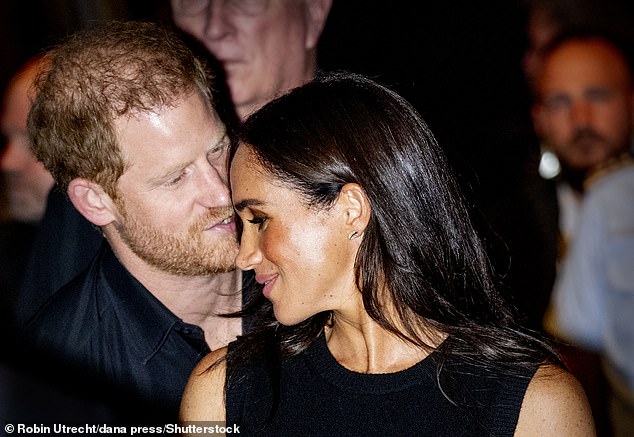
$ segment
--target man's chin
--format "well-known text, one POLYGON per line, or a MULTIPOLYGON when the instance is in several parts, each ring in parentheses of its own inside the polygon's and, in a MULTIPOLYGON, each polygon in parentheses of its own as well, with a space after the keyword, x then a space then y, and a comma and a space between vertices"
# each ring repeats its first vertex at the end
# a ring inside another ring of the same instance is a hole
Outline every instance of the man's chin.
POLYGON ((214 264, 191 263, 167 264, 163 264, 159 263, 155 264, 155 267, 166 272, 177 276, 188 277, 194 277, 209 276, 231 272, 236 270, 235 262, 233 260, 224 262, 220 260, 216 260, 214 264))

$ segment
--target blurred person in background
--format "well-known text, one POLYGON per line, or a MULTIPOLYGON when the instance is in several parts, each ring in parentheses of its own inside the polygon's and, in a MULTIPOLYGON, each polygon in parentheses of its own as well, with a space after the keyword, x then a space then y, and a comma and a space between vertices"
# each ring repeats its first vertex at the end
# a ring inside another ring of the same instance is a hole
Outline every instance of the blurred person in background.
POLYGON ((13 220, 29 223, 38 223, 42 218, 46 204, 46 198, 53 185, 53 179, 50 174, 31 152, 26 127, 27 116, 31 106, 32 97, 32 84, 43 61, 43 57, 37 57, 28 61, 16 74, 11 81, 5 93, 0 120, 0 128, 3 138, 3 148, 0 157, 0 166, 7 185, 8 207, 8 217, 13 220))
MULTIPOLYGON (((554 285, 578 226, 584 192, 585 166, 593 163, 582 163, 577 159, 574 165, 567 162, 571 156, 562 149, 566 143, 574 151, 574 141, 562 136, 564 107, 560 109, 559 121, 555 121, 555 114, 545 110, 537 77, 556 39, 563 35, 584 34, 609 35, 629 45, 634 41, 634 8, 631 2, 619 0, 528 0, 524 2, 526 9, 526 47, 523 60, 523 68, 527 86, 532 98, 533 134, 527 159, 522 172, 519 196, 528 224, 518 231, 520 246, 515 255, 520 284, 534 282, 534 278, 538 278, 539 287, 525 288, 519 294, 522 307, 527 309, 536 328, 553 332, 550 304, 554 285)), ((598 354, 566 343, 563 347, 563 357, 572 372, 582 382, 592 406, 599 435, 610 436, 606 405, 607 385, 598 354)), ((626 147, 628 133, 614 125, 627 116, 629 109, 621 103, 619 109, 613 100, 604 102, 604 106, 621 113, 612 120, 608 120, 592 109, 587 109, 585 122, 596 134, 597 124, 600 133, 605 136, 606 128, 612 141, 617 135, 621 147, 626 147), (596 117, 603 117, 601 122, 596 117)), ((599 108, 599 96, 587 95, 585 108, 599 108)), ((568 81, 566 76, 574 72, 562 65, 560 69, 561 81, 568 81)), ((577 73, 574 86, 580 87, 582 83, 577 73)), ((609 72, 599 83, 605 85, 610 76, 609 72)), ((594 66, 594 79, 602 66, 594 66)), ((578 120, 575 129, 588 130, 580 125, 578 120)), ((595 147, 602 147, 601 142, 595 141, 595 147)), ((617 58, 617 69, 623 68, 617 58)))
MULTIPOLYGON (((527 0, 527 47, 523 60, 524 74, 536 104, 533 109, 539 107, 540 93, 537 75, 542 68, 545 58, 552 49, 553 41, 563 34, 592 33, 609 35, 614 39, 630 45, 634 42, 634 11, 624 0, 527 0)), ((570 163, 565 153, 551 137, 553 131, 541 132, 542 124, 536 120, 533 114, 535 132, 539 142, 537 172, 540 178, 546 181, 535 200, 539 209, 550 211, 545 214, 551 217, 545 226, 555 227, 548 232, 556 235, 552 240, 557 261, 565 256, 565 244, 571 240, 578 218, 582 195, 585 163, 570 163)))
MULTIPOLYGON (((619 430, 631 430, 634 425, 634 371, 632 367, 634 348, 630 319, 634 304, 631 286, 632 258, 630 245, 633 214, 631 209, 632 171, 632 137, 634 130, 634 78, 629 47, 603 33, 589 32, 575 32, 561 34, 548 46, 535 82, 537 100, 533 110, 536 127, 544 143, 557 157, 561 167, 561 178, 557 185, 559 200, 566 199, 577 209, 563 245, 559 270, 552 297, 552 304, 546 320, 546 328, 558 337, 577 347, 569 358, 586 351, 597 354, 608 378, 611 424, 615 435, 628 435, 619 430)), ((592 361, 584 355, 572 359, 588 374, 592 361)), ((603 372, 597 368, 595 384, 602 384, 603 372)))
MULTIPOLYGON (((525 219, 521 227, 516 229, 511 240, 512 264, 513 292, 520 310, 527 315, 529 324, 536 329, 543 329, 543 321, 547 311, 557 272, 557 266, 565 254, 565 244, 571 240, 578 218, 580 203, 579 181, 577 175, 567 169, 546 139, 539 126, 533 119, 532 133, 526 137, 527 144, 521 144, 528 149, 520 173, 516 203, 525 219)), ((526 105, 526 112, 530 113, 532 104, 540 99, 535 78, 542 65, 549 46, 558 35, 589 31, 613 35, 624 41, 634 41, 634 8, 623 0, 526 0, 523 2, 525 13, 525 47, 522 64, 526 88, 531 98, 526 105)))
POLYGON ((176 25, 196 38, 216 57, 223 67, 237 114, 242 119, 278 95, 314 78, 317 68, 317 45, 332 5, 332 0, 170 0, 173 19, 176 25))
POLYGON ((33 97, 33 84, 40 69, 46 62, 43 56, 37 56, 28 60, 13 76, 5 92, 0 117, 0 128, 3 138, 3 147, 0 157, 0 166, 6 189, 7 207, 4 218, 0 225, 0 332, 0 343, 2 347, 0 355, 0 416, 6 422, 54 422, 78 420, 99 421, 107 420, 110 416, 101 404, 90 403, 74 398, 65 391, 51 385, 45 377, 40 379, 41 369, 32 368, 22 349, 22 339, 15 338, 13 322, 13 305, 21 283, 28 256, 46 205, 47 194, 53 185, 53 178, 31 151, 26 125, 33 97))
POLYGON ((13 307, 23 276, 30 251, 41 219, 44 213, 48 193, 53 185, 53 179, 50 174, 31 152, 26 126, 28 113, 31 107, 33 82, 43 62, 43 57, 35 57, 26 62, 15 74, 5 90, 0 117, 0 130, 2 134, 2 148, 0 152, 0 168, 3 178, 7 208, 4 215, 4 220, 0 226, 0 311, 3 325, 11 326, 13 307))
POLYGON ((544 147, 554 154, 558 162, 558 200, 566 206, 560 207, 560 225, 563 242, 562 250, 575 231, 578 213, 569 211, 579 209, 584 191, 584 186, 588 173, 596 166, 630 151, 632 144, 632 132, 631 69, 626 49, 621 49, 621 44, 601 34, 590 31, 577 31, 562 34, 551 43, 535 81, 535 103, 533 109, 535 129, 544 147))

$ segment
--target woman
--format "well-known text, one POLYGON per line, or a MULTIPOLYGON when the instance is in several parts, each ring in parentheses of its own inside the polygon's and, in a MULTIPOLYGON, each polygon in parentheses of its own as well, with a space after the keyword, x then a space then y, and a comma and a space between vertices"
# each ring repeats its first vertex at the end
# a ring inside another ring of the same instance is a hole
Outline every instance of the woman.
POLYGON ((247 120, 239 142, 230 151, 230 176, 234 206, 242 222, 241 246, 236 265, 245 270, 253 269, 263 292, 244 310, 257 318, 253 332, 205 358, 193 373, 182 401, 181 415, 184 421, 216 420, 239 425, 242 435, 466 435, 579 436, 594 435, 591 415, 581 387, 570 375, 555 365, 559 360, 546 343, 521 330, 498 294, 483 244, 475 231, 455 180, 431 132, 412 107, 399 95, 367 79, 352 75, 338 74, 318 79, 272 102, 247 120))

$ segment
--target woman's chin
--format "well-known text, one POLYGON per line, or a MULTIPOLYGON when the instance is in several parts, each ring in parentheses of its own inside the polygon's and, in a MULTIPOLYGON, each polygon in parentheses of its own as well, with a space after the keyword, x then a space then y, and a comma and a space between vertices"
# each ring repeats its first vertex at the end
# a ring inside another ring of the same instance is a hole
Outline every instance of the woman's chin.
POLYGON ((302 317, 303 316, 288 314, 282 311, 278 311, 274 305, 274 314, 277 321, 281 324, 285 326, 293 326, 298 324, 308 319, 311 315, 302 317))

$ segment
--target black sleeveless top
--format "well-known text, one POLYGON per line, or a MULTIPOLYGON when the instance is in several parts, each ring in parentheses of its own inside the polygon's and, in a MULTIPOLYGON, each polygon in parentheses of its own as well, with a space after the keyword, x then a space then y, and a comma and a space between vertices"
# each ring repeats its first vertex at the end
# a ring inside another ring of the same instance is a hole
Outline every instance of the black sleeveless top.
POLYGON ((436 352, 409 369, 389 374, 362 374, 345 369, 331 355, 323 335, 303 353, 282 362, 279 372, 279 388, 273 391, 270 374, 261 360, 254 360, 239 376, 228 382, 226 394, 227 423, 239 425, 240 435, 293 436, 496 436, 513 436, 526 388, 537 368, 522 371, 521 376, 511 376, 500 373, 485 372, 477 366, 453 359, 446 360, 437 380, 436 352))

